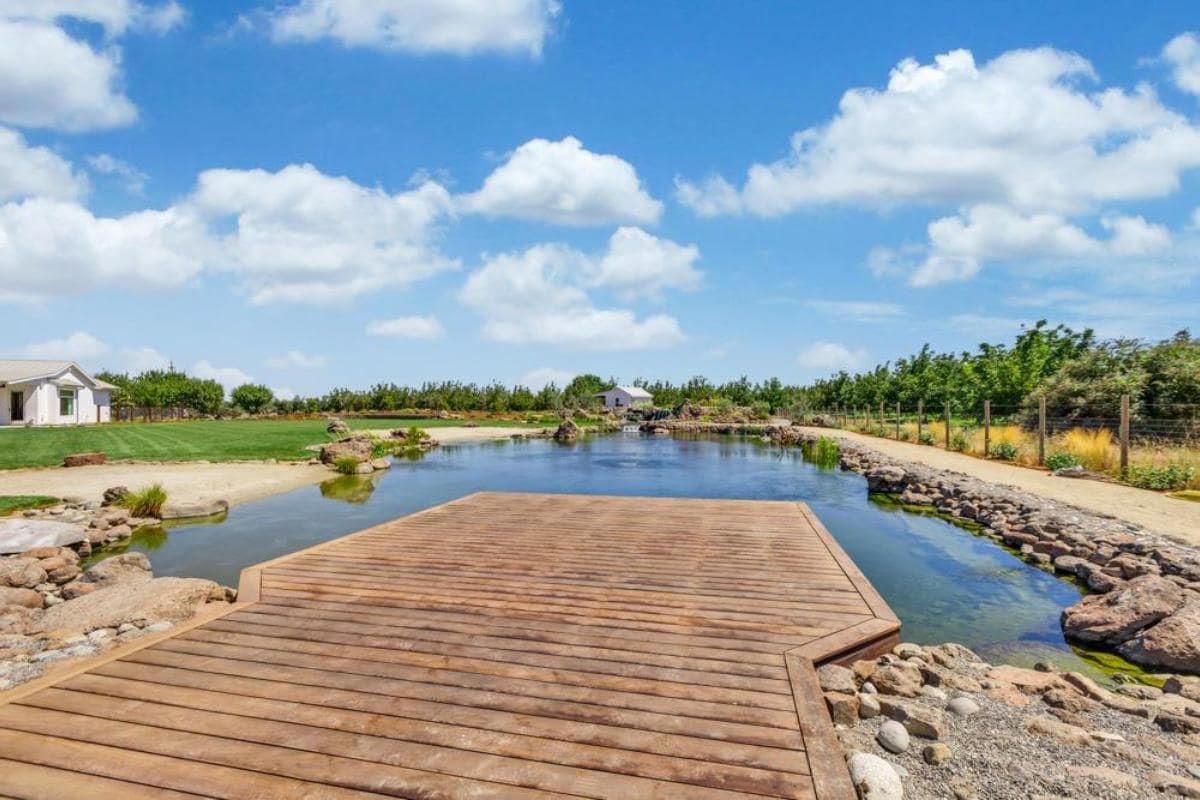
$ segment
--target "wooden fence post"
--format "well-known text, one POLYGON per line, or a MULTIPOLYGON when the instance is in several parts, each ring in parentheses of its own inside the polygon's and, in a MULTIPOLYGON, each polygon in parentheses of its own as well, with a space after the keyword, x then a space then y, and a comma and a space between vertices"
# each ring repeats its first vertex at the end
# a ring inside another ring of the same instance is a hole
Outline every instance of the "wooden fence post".
POLYGON ((945 427, 945 449, 950 452, 951 432, 950 434, 951 422, 951 404, 947 400, 944 407, 945 427))
POLYGON ((885 419, 884 410, 884 402, 880 400, 879 407, 879 429, 885 439, 886 437, 885 419))
POLYGON ((1122 477, 1126 475, 1128 469, 1129 459, 1130 417, 1130 394, 1121 395, 1120 418, 1120 470, 1122 477))
POLYGON ((923 401, 923 399, 918 401, 916 428, 916 439, 918 444, 921 443, 922 431, 923 401))
POLYGON ((1045 461, 1045 449, 1047 430, 1046 412, 1047 406, 1045 395, 1039 398, 1039 432, 1038 455, 1038 461, 1039 465, 1044 465, 1045 461))
POLYGON ((991 415, 991 405, 990 400, 985 400, 983 413, 984 415, 984 457, 987 458, 990 454, 990 437, 991 415))
POLYGON ((895 437, 898 442, 900 439, 901 417, 901 403, 897 401, 896 406, 895 431, 895 437))

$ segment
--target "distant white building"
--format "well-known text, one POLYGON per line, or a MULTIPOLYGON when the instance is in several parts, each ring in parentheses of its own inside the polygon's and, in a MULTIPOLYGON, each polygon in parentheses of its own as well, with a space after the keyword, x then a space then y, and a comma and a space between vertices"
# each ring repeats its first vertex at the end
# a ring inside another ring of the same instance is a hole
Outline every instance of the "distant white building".
POLYGON ((111 421, 111 392, 117 387, 92 377, 72 361, 20 360, 0 360, 0 426, 17 425, 57 425, 90 424, 111 421))
POLYGON ((641 387, 617 386, 612 389, 598 394, 595 396, 602 399, 604 407, 608 409, 617 409, 652 405, 653 401, 652 395, 641 387))

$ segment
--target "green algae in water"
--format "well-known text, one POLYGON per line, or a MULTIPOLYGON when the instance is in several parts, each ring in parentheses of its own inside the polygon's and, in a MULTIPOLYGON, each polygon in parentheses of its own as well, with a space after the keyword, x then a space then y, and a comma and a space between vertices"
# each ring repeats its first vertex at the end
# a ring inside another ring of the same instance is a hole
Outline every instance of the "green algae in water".
MULTIPOLYGON (((1108 651, 1091 649, 1059 641, 1040 641, 1028 634, 1010 639, 1004 638, 1004 632, 1011 627, 1002 618, 988 623, 993 642, 975 648, 985 660, 1030 668, 1040 662, 1050 664, 1062 671, 1077 671, 1110 686, 1121 683, 1141 683, 1160 687, 1165 679, 1108 651)), ((1025 562, 1018 549, 1010 547, 992 535, 987 528, 972 520, 955 517, 930 506, 903 504, 895 494, 870 494, 870 502, 888 512, 900 512, 945 522, 987 540, 1010 556, 1011 562, 973 570, 973 575, 986 582, 991 580, 1015 584, 1028 569, 1037 569, 1063 588, 1070 587, 1077 598, 1087 594, 1086 586, 1074 576, 1057 574, 1050 569, 1040 568, 1025 562)), ((1014 602, 1010 611, 1018 621, 1024 618, 1019 602, 1014 602)))

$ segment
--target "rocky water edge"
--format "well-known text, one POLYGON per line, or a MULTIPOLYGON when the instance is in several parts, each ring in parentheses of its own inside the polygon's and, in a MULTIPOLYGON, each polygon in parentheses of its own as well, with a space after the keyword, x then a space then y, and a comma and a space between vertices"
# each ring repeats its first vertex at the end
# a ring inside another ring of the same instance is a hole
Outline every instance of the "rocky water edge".
POLYGON ((1200 677, 1168 679, 1163 689, 1129 684, 1111 692, 1080 673, 1059 673, 1044 664, 1035 669, 991 665, 960 644, 921 646, 905 643, 877 659, 859 660, 849 666, 825 665, 818 670, 819 682, 846 756, 853 783, 864 800, 930 800, 950 797, 960 800, 1159 798, 1166 796, 1200 797, 1200 677))
MULTIPOLYGON (((96 502, 73 502, 25 513, 14 524, 28 523, 39 528, 50 525, 53 536, 67 544, 34 547, 19 553, 0 556, 0 692, 41 676, 51 664, 68 659, 97 655, 115 645, 172 627, 187 620, 208 603, 228 603, 236 600, 236 591, 207 580, 188 578, 154 578, 147 556, 135 552, 112 556, 85 568, 86 559, 98 549, 128 540, 139 527, 162 524, 159 518, 135 518, 125 509, 96 502)), ((181 510, 188 516, 202 516, 228 507, 216 505, 181 510)), ((120 486, 106 492, 109 502, 120 496, 120 486)))
MULTIPOLYGON (((926 508, 952 519, 968 520, 983 533, 1016 550, 1030 563, 1078 581, 1092 592, 1062 614, 1063 631, 1069 640, 1115 651, 1132 663, 1154 669, 1200 674, 1200 551, 1121 520, 1092 513, 959 473, 894 459, 861 445, 840 439, 839 467, 865 475, 869 493, 892 495, 904 505, 926 508)), ((792 427, 776 426, 763 433, 770 441, 786 445, 812 445, 820 436, 792 427)))

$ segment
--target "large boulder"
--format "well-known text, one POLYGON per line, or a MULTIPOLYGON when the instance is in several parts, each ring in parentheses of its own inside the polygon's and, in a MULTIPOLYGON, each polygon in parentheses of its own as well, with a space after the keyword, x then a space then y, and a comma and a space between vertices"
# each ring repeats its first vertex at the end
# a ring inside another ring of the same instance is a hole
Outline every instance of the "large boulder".
POLYGON ((1191 673, 1200 673, 1200 601, 1189 598, 1182 607, 1170 616, 1145 630, 1141 634, 1120 646, 1118 651, 1131 661, 1144 665, 1191 673))
POLYGON ((42 595, 38 592, 28 588, 0 587, 0 608, 11 606, 17 606, 32 609, 38 609, 42 607, 43 603, 42 595))
POLYGON ((856 751, 849 754, 847 764, 853 785, 862 800, 902 800, 904 794, 901 779, 893 766, 881 757, 870 753, 856 751))
POLYGON ((328 434, 342 436, 350 432, 350 428, 344 421, 337 417, 333 417, 328 420, 326 429, 328 434))
POLYGON ((90 453, 84 453, 67 455, 63 460, 63 467, 74 467, 96 465, 101 465, 105 463, 107 459, 106 453, 101 452, 94 452, 90 453))
POLYGON ((577 440, 580 430, 578 425, 572 419, 565 419, 558 427, 553 435, 554 440, 562 442, 573 442, 577 440))
POLYGON ((39 560, 35 558, 0 558, 0 587, 10 587, 31 589, 47 580, 47 574, 45 569, 39 565, 39 560))
POLYGON ((108 506, 119 505, 127 497, 132 493, 126 486, 118 485, 105 490, 102 496, 102 506, 108 506))
POLYGON ((0 519, 0 554, 23 553, 34 548, 51 547, 60 547, 77 543, 86 538, 85 528, 78 524, 58 521, 18 517, 0 519))
POLYGON ((159 622, 178 623, 189 619, 221 589, 216 583, 204 579, 165 577, 156 579, 123 581, 56 605, 44 612, 37 626, 39 632, 61 636, 82 635, 101 628, 117 628, 126 623, 142 626, 159 622))
POLYGON ((1145 575, 1127 582, 1104 595, 1091 595, 1063 611, 1062 622, 1064 632, 1068 637, 1078 641, 1103 643, 1116 645, 1124 643, 1145 629, 1176 612, 1184 604, 1184 591, 1170 581, 1154 575, 1145 575))
POLYGON ((129 552, 107 558, 88 568, 80 580, 103 587, 123 583, 150 580, 153 576, 150 561, 145 555, 139 552, 129 552))
POLYGON ((373 437, 364 435, 348 437, 339 441, 322 446, 320 452, 320 461, 325 464, 332 464, 343 458, 351 457, 360 462, 370 461, 373 456, 375 441, 373 437))
POLYGON ((226 500, 219 499, 215 500, 203 500, 185 503, 167 503, 162 510, 160 516, 164 520, 199 518, 224 514, 228 512, 229 504, 226 500))

